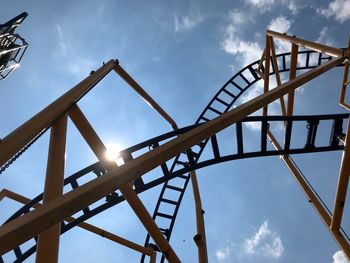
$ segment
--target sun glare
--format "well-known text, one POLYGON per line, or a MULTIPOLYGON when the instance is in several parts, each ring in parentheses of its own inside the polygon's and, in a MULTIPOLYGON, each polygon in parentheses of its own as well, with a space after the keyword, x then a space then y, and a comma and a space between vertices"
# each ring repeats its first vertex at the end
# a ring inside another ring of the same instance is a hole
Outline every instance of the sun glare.
POLYGON ((114 143, 110 143, 106 145, 107 150, 106 153, 106 158, 109 160, 113 161, 117 161, 120 157, 120 152, 122 149, 119 144, 114 143))

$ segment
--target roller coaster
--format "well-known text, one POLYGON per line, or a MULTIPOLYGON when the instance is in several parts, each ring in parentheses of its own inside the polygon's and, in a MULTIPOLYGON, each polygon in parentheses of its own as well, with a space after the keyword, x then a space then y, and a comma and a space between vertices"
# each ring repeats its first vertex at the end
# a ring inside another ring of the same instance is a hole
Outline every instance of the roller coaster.
POLYGON ((44 192, 31 200, 7 189, 1 191, 0 200, 6 196, 24 204, 0 227, 0 262, 4 262, 4 254, 12 253, 15 257, 14 262, 22 262, 36 252, 36 262, 58 262, 59 236, 76 227, 81 227, 141 253, 141 263, 149 257, 151 262, 181 262, 181 257, 171 247, 170 240, 178 212, 188 185, 192 181, 196 208, 197 230, 194 240, 198 248, 198 262, 208 262, 202 209, 195 170, 227 161, 268 156, 279 156, 285 164, 315 210, 348 259, 350 259, 350 241, 341 226, 341 222, 347 189, 350 159, 349 114, 305 115, 301 116, 293 115, 294 97, 296 89, 335 67, 344 67, 339 103, 346 110, 350 109, 345 99, 347 86, 350 82, 348 78, 350 51, 350 40, 347 48, 340 49, 268 30, 266 34, 266 43, 261 59, 246 66, 229 79, 214 96, 193 125, 179 128, 175 122, 119 64, 118 60, 110 60, 66 93, 0 141, 1 174, 49 129, 50 133, 49 155, 44 192), (106 148, 76 103, 111 71, 115 72, 143 97, 172 126, 173 131, 155 137, 121 151, 120 156, 122 163, 106 160, 106 148), (295 163, 290 155, 304 153, 343 151, 333 211, 329 210, 295 163), (128 202, 148 232, 143 246, 87 223, 88 219, 124 201, 128 202), (67 121, 69 117, 100 161, 93 164, 64 179, 64 159, 67 121), (246 150, 243 126, 253 121, 258 127, 260 142, 256 150, 246 150), (157 186, 162 186, 152 217, 137 195, 157 186), (239 98, 259 81, 263 81, 263 94, 245 103, 237 105, 239 98), (232 147, 231 152, 223 154, 221 147, 226 141, 217 134, 224 130, 229 130, 236 147, 232 147), (333 123, 327 132, 330 136, 329 144, 321 144, 316 140, 319 129, 325 121, 333 123), (276 54, 274 39, 291 42, 291 52, 276 54), (141 176, 159 166, 163 172, 148 182, 141 176), (280 102, 281 115, 269 115, 268 105, 276 101, 280 102), (271 127, 278 124, 282 127, 283 141, 279 142, 271 127), (291 142, 293 133, 298 133, 301 140, 304 136, 305 144, 297 146, 291 142), (280 73, 289 72, 289 79, 282 84, 280 73), (271 76, 276 78, 277 87, 270 88, 271 76), (20 246, 29 239, 32 245, 27 249, 20 246), (171 212, 161 210, 164 205, 172 206, 171 212), (262 108, 262 116, 250 115, 262 108), (78 180, 89 178, 87 183, 80 185, 78 180), (63 187, 71 189, 63 195, 63 187), (79 211, 79 217, 71 217, 79 211), (91 205, 99 200, 98 205, 91 205), (273 147, 268 146, 269 141, 273 147))

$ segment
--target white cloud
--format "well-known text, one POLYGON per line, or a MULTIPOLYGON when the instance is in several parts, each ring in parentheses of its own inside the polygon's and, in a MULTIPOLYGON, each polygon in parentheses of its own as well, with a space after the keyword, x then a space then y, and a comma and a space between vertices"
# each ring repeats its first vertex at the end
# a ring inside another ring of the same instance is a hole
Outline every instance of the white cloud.
MULTIPOLYGON (((237 26, 242 24, 249 20, 249 16, 248 19, 243 12, 234 11, 229 14, 230 23, 226 28, 224 39, 222 45, 223 49, 228 53, 233 55, 237 55, 241 56, 241 61, 242 66, 247 65, 259 59, 263 51, 263 49, 258 42, 254 42, 242 40, 238 35, 239 31, 237 26)), ((287 32, 290 28, 292 24, 292 20, 289 20, 283 16, 280 16, 275 19, 271 20, 268 28, 275 31, 283 32, 287 32)), ((290 45, 288 42, 276 40, 276 52, 283 52, 290 49, 290 45)))
POLYGON ((291 14, 295 14, 294 15, 298 13, 301 7, 298 5, 297 5, 295 1, 291 0, 288 5, 288 9, 293 13, 291 14))
POLYGON ((328 37, 328 27, 323 27, 320 32, 319 35, 318 39, 315 41, 321 43, 328 45, 334 45, 334 41, 328 37))
POLYGON ((269 258, 274 258, 276 259, 281 257, 284 251, 284 247, 282 241, 280 237, 277 233, 273 232, 269 229, 268 223, 266 220, 259 228, 257 232, 251 237, 246 239, 243 245, 243 252, 248 255, 263 255, 269 258))
MULTIPOLYGON (((309 1, 301 0, 289 0, 288 4, 288 8, 294 16, 295 15, 298 14, 300 11, 306 7, 308 7, 310 6, 310 2, 309 1)), ((287 3, 285 2, 287 1, 283 0, 280 2, 284 5, 287 3)))
POLYGON ((328 8, 324 9, 321 8, 317 9, 317 12, 322 15, 328 18, 332 16, 334 16, 336 21, 343 22, 349 19, 350 19, 350 1, 348 0, 334 0, 329 4, 328 8))
POLYGON ((281 15, 281 16, 278 17, 272 20, 268 26, 269 29, 275 31, 277 31, 283 33, 287 32, 290 28, 292 23, 292 21, 287 19, 287 18, 281 15))
POLYGON ((267 221, 265 221, 260 227, 258 231, 250 238, 246 239, 245 243, 244 244, 244 249, 246 253, 251 254, 255 253, 256 252, 256 248, 259 244, 266 236, 271 234, 270 230, 269 230, 267 221))
POLYGON ((230 254, 230 248, 231 247, 227 246, 226 247, 222 249, 218 249, 216 252, 216 256, 219 261, 221 261, 227 258, 230 254))
POLYGON ((58 37, 58 44, 60 48, 61 53, 64 55, 66 54, 66 50, 67 50, 65 42, 63 40, 63 32, 62 27, 58 24, 55 25, 58 37))
POLYGON ((56 24, 56 26, 57 32, 59 37, 62 38, 63 36, 63 32, 62 27, 58 24, 56 24))
POLYGON ((333 261, 333 263, 349 263, 346 258, 344 254, 340 249, 339 251, 335 252, 333 256, 332 255, 333 261))
POLYGON ((177 17, 177 15, 175 15, 175 32, 187 31, 195 27, 199 24, 204 20, 203 16, 201 14, 198 9, 194 9, 187 15, 180 18, 177 17))
MULTIPOLYGON (((282 33, 287 33, 291 27, 293 21, 288 19, 287 18, 283 16, 280 16, 276 18, 272 20, 271 20, 268 26, 268 29, 282 33)), ((279 53, 290 51, 290 43, 286 41, 283 41, 278 39, 274 39, 276 44, 276 52, 279 53)))
POLYGON ((239 11, 235 10, 229 13, 229 23, 225 31, 224 39, 222 43, 223 49, 228 53, 233 55, 237 55, 241 56, 241 62, 242 66, 247 65, 259 59, 263 51, 259 44, 256 42, 245 41, 239 38, 239 31, 237 26, 240 26, 250 20, 249 16, 239 11))
POLYGON ((273 239, 271 244, 265 244, 262 249, 263 253, 267 256, 271 256, 273 258, 278 258, 282 255, 284 251, 284 247, 282 243, 281 238, 277 236, 273 239))
POLYGON ((261 9, 262 12, 269 10, 274 3, 274 0, 246 0, 246 3, 250 4, 251 6, 256 7, 260 9, 261 9))
MULTIPOLYGON (((238 25, 243 24, 247 22, 247 18, 246 14, 242 13, 244 12, 238 11, 236 8, 235 10, 230 12, 229 14, 229 18, 232 22, 234 25, 238 25)), ((250 20, 249 17, 248 20, 250 20)))

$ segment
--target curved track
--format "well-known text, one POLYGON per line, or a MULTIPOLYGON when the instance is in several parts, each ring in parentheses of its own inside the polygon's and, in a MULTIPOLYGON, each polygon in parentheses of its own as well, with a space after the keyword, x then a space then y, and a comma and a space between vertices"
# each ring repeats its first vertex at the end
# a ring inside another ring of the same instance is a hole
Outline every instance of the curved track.
MULTIPOLYGON (((342 150, 343 148, 338 139, 341 135, 344 119, 348 118, 348 114, 334 114, 332 115, 304 116, 295 116, 287 117, 279 116, 257 117, 249 117, 229 127, 236 142, 236 148, 232 147, 230 154, 222 155, 220 151, 220 138, 215 135, 203 141, 188 151, 161 165, 162 174, 157 178, 147 182, 140 178, 134 182, 134 189, 137 193, 141 193, 163 183, 161 192, 156 205, 153 217, 165 237, 169 240, 181 202, 190 178, 188 171, 222 162, 239 159, 263 156, 342 150), (268 149, 266 141, 266 132, 268 125, 274 122, 285 122, 285 143, 281 151, 268 149), (244 123, 255 122, 261 127, 260 134, 260 146, 258 150, 248 152, 244 150, 244 123), (329 142, 322 145, 316 145, 315 141, 318 124, 324 121, 333 121, 333 127, 330 133, 331 137, 329 142), (305 122, 304 129, 306 144, 302 147, 294 147, 291 143, 291 128, 295 122, 305 122), (161 208, 163 203, 173 205, 174 209, 172 214, 162 213, 161 208), (178 199, 170 200, 165 197, 168 191, 174 191, 178 193, 178 199), (156 221, 161 218, 165 219, 162 226, 156 221), (206 147, 206 159, 200 158, 206 147), (207 147, 209 140, 212 148, 207 147), (176 178, 176 185, 173 179, 176 178)), ((194 125, 161 135, 121 151, 122 161, 127 162, 141 154, 137 152, 145 152, 157 147, 170 139, 186 132, 206 121, 210 120, 228 111, 243 93, 261 78, 254 72, 258 65, 258 60, 242 69, 225 83, 205 108, 194 125)), ((80 223, 119 203, 125 200, 120 192, 116 192, 107 196, 103 202, 99 202, 83 209, 75 221, 68 223, 62 222, 61 235, 80 223)), ((91 174, 102 176, 105 172, 101 164, 97 162, 70 176, 64 180, 65 189, 69 188, 74 189, 79 187, 79 181, 85 176, 91 179, 91 174)), ((298 56, 298 70, 311 69, 332 58, 312 51, 299 51, 298 56)), ((33 246, 25 250, 19 247, 13 249, 16 258, 15 262, 22 262, 36 251, 36 238, 33 238, 33 246)), ((10 221, 30 211, 31 207, 42 200, 42 193, 19 210, 4 223, 10 221)), ((280 67, 278 72, 288 72, 287 62, 290 58, 290 53, 277 55, 280 67)), ((147 234, 145 246, 152 246, 150 238, 147 234)), ((271 76, 275 73, 276 69, 272 69, 271 76)), ((144 256, 140 261, 144 262, 144 256)), ((0 257, 0 262, 4 261, 0 257)))

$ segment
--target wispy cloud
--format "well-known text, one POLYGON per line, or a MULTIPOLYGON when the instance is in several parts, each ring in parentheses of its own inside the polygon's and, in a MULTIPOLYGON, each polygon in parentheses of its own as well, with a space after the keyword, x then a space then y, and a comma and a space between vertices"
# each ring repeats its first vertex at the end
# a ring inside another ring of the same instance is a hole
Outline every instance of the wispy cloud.
POLYGON ((263 12, 271 9, 271 8, 275 1, 273 0, 246 0, 246 3, 254 7, 258 8, 263 12))
POLYGON ((256 257, 262 258, 262 257, 269 261, 273 259, 278 259, 282 256, 284 252, 284 248, 281 237, 275 232, 270 229, 267 221, 264 221, 255 233, 251 236, 245 239, 242 243, 238 244, 231 242, 226 246, 222 248, 216 250, 215 255, 219 262, 233 262, 233 257, 241 258, 243 257, 253 259, 256 257))
POLYGON ((295 14, 294 15, 298 13, 301 7, 298 5, 297 5, 295 1, 291 0, 288 5, 288 9, 293 13, 291 14, 295 14))
POLYGON ((251 237, 246 239, 243 245, 243 252, 248 255, 263 255, 267 257, 276 259, 281 257, 284 251, 284 247, 282 241, 280 237, 277 233, 270 230, 266 220, 259 228, 257 232, 252 235, 251 237))
POLYGON ((329 39, 328 32, 328 27, 323 27, 319 33, 319 36, 317 40, 315 41, 321 43, 328 45, 334 45, 334 41, 330 38, 329 39))
MULTIPOLYGON (((239 33, 239 27, 251 19, 243 13, 239 11, 235 10, 229 14, 229 23, 226 28, 224 38, 222 45, 223 49, 228 53, 234 55, 239 55, 241 58, 242 66, 248 65, 250 63, 260 58, 263 51, 262 46, 257 42, 253 41, 246 41, 240 38, 239 33)), ((280 16, 272 20, 271 20, 268 26, 269 29, 280 32, 288 32, 292 25, 293 21, 283 16, 280 16)), ((290 45, 288 42, 276 40, 276 52, 283 52, 287 49, 289 50, 290 45)))
POLYGON ((334 16, 335 20, 339 22, 343 22, 349 19, 350 19, 350 1, 346 0, 335 0, 330 3, 329 4, 327 8, 321 8, 317 9, 317 13, 318 13, 328 18, 334 16))
POLYGON ((224 51, 230 54, 235 55, 239 55, 241 58, 241 62, 242 66, 250 63, 256 60, 260 57, 262 53, 262 49, 259 44, 260 43, 255 42, 245 41, 239 37, 239 27, 250 21, 249 16, 239 11, 235 10, 230 12, 228 17, 229 19, 229 23, 226 28, 225 31, 224 39, 222 43, 222 47, 224 51))
POLYGON ((282 16, 278 16, 278 17, 270 21, 269 25, 268 26, 269 29, 272 30, 280 32, 287 32, 290 28, 292 24, 292 21, 287 19, 286 17, 282 16))
POLYGON ((221 261, 225 260, 230 254, 230 246, 227 246, 222 249, 218 249, 215 254, 218 260, 221 261))
POLYGON ((335 252, 332 257, 333 259, 333 263, 349 263, 346 258, 344 254, 340 249, 339 251, 335 252))
POLYGON ((175 14, 174 20, 175 22, 175 32, 187 31, 192 29, 201 23, 204 19, 198 8, 194 8, 190 10, 189 14, 181 17, 179 17, 175 14))
POLYGON ((58 44, 60 49, 61 54, 65 55, 66 53, 67 48, 65 43, 63 39, 64 35, 63 36, 63 31, 62 27, 58 24, 55 25, 56 28, 58 40, 58 44))

